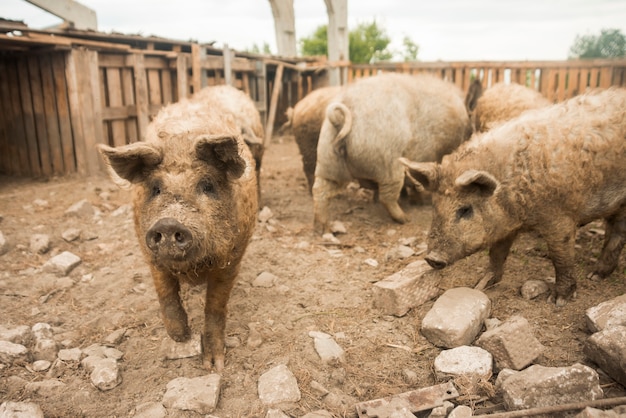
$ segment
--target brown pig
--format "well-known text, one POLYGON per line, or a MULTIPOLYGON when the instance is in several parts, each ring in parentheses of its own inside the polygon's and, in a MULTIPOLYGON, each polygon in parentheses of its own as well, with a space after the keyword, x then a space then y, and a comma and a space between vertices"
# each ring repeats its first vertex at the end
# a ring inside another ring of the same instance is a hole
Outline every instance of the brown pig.
POLYGON ((575 236, 577 227, 596 219, 605 219, 606 233, 603 251, 591 276, 595 278, 604 278, 614 271, 621 251, 626 241, 626 89, 610 89, 579 96, 563 103, 529 111, 481 135, 475 136, 450 155, 444 157, 441 163, 417 163, 401 158, 409 175, 433 193, 433 217, 428 239, 428 252, 425 259, 433 268, 441 269, 484 248, 489 248, 489 268, 476 287, 483 288, 501 280, 504 264, 512 244, 520 231, 535 231, 547 242, 549 256, 555 268, 556 280, 549 298, 562 307, 576 290, 575 236))
POLYGON ((245 251, 255 227, 258 207, 255 170, 255 162, 243 139, 241 130, 232 114, 225 109, 221 101, 184 99, 162 109, 148 127, 144 141, 114 148, 104 145, 98 147, 114 180, 121 185, 130 183, 133 189, 135 230, 143 253, 151 271, 165 328, 172 339, 179 342, 188 340, 190 336, 187 314, 183 307, 179 293, 182 281, 194 285, 206 284, 205 321, 202 336, 203 364, 209 369, 213 364, 218 371, 223 370, 225 351, 224 338, 227 303, 245 251))

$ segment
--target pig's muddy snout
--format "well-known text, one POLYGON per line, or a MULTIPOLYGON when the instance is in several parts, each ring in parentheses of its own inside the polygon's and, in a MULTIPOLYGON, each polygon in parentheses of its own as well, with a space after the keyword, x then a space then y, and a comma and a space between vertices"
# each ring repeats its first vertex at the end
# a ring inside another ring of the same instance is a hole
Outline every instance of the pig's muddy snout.
POLYGON ((155 223, 148 231, 146 235, 146 243, 148 247, 154 254, 178 259, 182 258, 187 254, 193 243, 193 237, 191 231, 178 221, 172 218, 163 218, 155 223))
POLYGON ((433 252, 429 252, 425 257, 426 262, 433 268, 438 270, 441 269, 445 268, 449 264, 438 254, 433 252))

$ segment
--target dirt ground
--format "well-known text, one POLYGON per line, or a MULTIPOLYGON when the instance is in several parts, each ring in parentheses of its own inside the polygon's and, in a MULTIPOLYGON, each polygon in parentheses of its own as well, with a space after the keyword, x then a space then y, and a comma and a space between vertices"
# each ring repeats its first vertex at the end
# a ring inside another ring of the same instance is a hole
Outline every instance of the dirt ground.
MULTIPOLYGON (((230 300, 226 332, 230 340, 216 417, 264 417, 268 407, 261 403, 256 389, 259 376, 278 364, 287 364, 297 379, 302 396, 300 402, 283 406, 285 412, 294 418, 322 408, 339 417, 355 415, 353 404, 436 384, 432 363, 440 351, 420 335, 420 322, 434 301, 415 308, 401 318, 384 315, 373 306, 372 285, 422 256, 418 254, 406 259, 388 258, 387 254, 402 241, 415 237, 411 245, 418 251, 423 244, 430 222, 430 206, 401 203, 413 221, 405 225, 394 224, 380 205, 371 201, 371 193, 351 188, 332 202, 332 216, 345 224, 348 233, 337 236, 342 245, 328 245, 312 233, 312 198, 308 193, 297 148, 291 137, 275 138, 265 153, 262 174, 263 205, 271 209, 273 216, 267 224, 259 223, 243 261, 241 273, 230 300), (343 364, 325 365, 320 361, 308 332, 314 330, 332 334, 346 352, 343 364), (262 272, 270 272, 278 278, 272 287, 253 287, 252 282, 262 272), (252 329, 263 337, 260 345, 247 342, 252 329), (319 383, 333 395, 322 396, 311 383, 319 383), (416 382, 406 378, 405 369, 416 373, 416 382), (377 267, 364 262, 368 259, 377 259, 377 267)), ((195 377, 207 374, 197 357, 177 360, 163 360, 159 354, 162 341, 168 338, 158 314, 158 304, 146 264, 140 254, 128 206, 131 196, 105 178, 57 178, 44 181, 0 178, 0 229, 12 248, 0 258, 0 326, 12 327, 43 322, 53 325, 56 339, 73 348, 99 343, 111 332, 126 327, 126 338, 116 347, 125 354, 120 364, 123 382, 111 391, 101 392, 90 383, 89 374, 76 364, 66 364, 54 374, 67 385, 52 397, 29 394, 9 376, 17 376, 28 382, 46 379, 46 372, 31 372, 24 365, 0 366, 0 400, 39 402, 46 417, 129 417, 140 403, 161 401, 168 382, 177 377, 195 377), (82 263, 70 273, 71 284, 61 289, 58 279, 42 272, 41 266, 53 255, 68 250, 82 258, 82 263), (65 209, 85 198, 99 211, 95 218, 64 217, 65 209), (53 249, 44 255, 30 253, 29 241, 32 234, 49 234, 53 249), (68 244, 60 235, 69 228, 81 229, 81 239, 68 244)), ((582 344, 588 336, 584 316, 586 309, 625 292, 626 255, 622 254, 620 267, 610 278, 598 283, 584 279, 601 249, 603 224, 595 222, 578 231, 577 262, 580 280, 577 298, 561 309, 547 303, 544 298, 525 301, 518 292, 525 279, 544 279, 554 275, 543 241, 527 235, 517 241, 508 260, 502 283, 485 291, 492 301, 492 316, 504 320, 515 314, 523 315, 533 327, 536 337, 547 348, 537 363, 547 366, 568 366, 578 362, 590 365, 582 352, 582 344)), ((488 261, 484 251, 439 272, 442 290, 458 286, 473 286, 488 261)), ((203 295, 201 288, 183 289, 193 331, 201 330, 203 295)), ((461 398, 465 404, 478 408, 494 404, 487 386, 461 398)), ((602 381, 606 396, 623 395, 623 388, 603 376, 602 381)), ((169 410, 170 416, 197 417, 196 413, 169 410)))

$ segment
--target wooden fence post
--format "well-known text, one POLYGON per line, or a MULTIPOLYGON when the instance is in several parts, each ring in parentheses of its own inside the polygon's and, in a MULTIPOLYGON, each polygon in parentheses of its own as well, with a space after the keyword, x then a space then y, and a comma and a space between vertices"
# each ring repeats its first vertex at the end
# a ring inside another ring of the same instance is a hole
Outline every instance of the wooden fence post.
POLYGON ((277 68, 274 80, 274 84, 272 94, 268 118, 266 126, 266 132, 264 140, 264 146, 268 147, 272 137, 273 133, 273 126, 275 118, 277 108, 277 104, 279 96, 281 89, 282 81, 282 77, 284 68, 283 64, 279 64, 277 68))

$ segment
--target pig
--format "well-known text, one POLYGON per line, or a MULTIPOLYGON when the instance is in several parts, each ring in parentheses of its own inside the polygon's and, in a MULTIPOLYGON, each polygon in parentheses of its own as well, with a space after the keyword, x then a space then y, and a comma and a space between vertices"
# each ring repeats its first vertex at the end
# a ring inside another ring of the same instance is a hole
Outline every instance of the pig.
POLYGON ((150 269, 160 306, 160 312, 166 331, 174 341, 183 342, 189 339, 191 333, 186 313, 179 294, 181 284, 206 285, 204 330, 201 337, 203 366, 221 371, 224 367, 225 351, 224 338, 227 303, 240 268, 240 264, 256 224, 258 205, 257 185, 254 159, 244 140, 241 127, 237 122, 238 115, 232 115, 229 99, 237 100, 226 93, 221 97, 203 100, 185 99, 162 108, 148 127, 144 140, 115 148, 102 144, 97 147, 114 181, 121 186, 132 187, 135 230, 142 253, 150 269))
POLYGON ((507 121, 519 115, 527 110, 541 108, 553 104, 538 91, 516 83, 497 83, 485 90, 484 91, 480 80, 476 79, 471 85, 466 96, 466 106, 471 119, 474 132, 484 132, 503 122, 507 121))
POLYGON ((255 161, 255 168, 257 180, 258 201, 261 202, 261 189, 260 174, 264 149, 264 127, 258 110, 255 104, 250 97, 244 92, 231 85, 218 85, 203 88, 193 95, 192 100, 197 101, 202 101, 210 105, 216 102, 220 102, 221 106, 224 111, 233 115, 235 122, 240 129, 245 142, 250 149, 255 161))
POLYGON ((314 175, 317 158, 317 147, 319 135, 325 115, 325 111, 327 106, 330 102, 341 90, 341 86, 328 86, 315 89, 297 102, 293 108, 289 108, 286 113, 288 120, 283 127, 283 129, 290 129, 294 136, 302 158, 303 169, 308 185, 309 193, 312 193, 312 189, 314 181, 314 175))
POLYGON ((453 84, 425 74, 415 75, 387 73, 359 80, 345 88, 327 108, 325 118, 319 136, 313 193, 314 207, 314 229, 316 233, 328 232, 329 218, 329 201, 351 181, 368 182, 377 184, 379 199, 393 220, 400 223, 406 222, 406 215, 397 202, 404 185, 405 175, 403 167, 398 162, 398 157, 406 157, 415 161, 440 161, 442 156, 452 151, 471 135, 471 128, 463 100, 463 93, 453 84))
POLYGON ((483 277, 478 281, 477 288, 482 289, 501 280, 505 261, 515 238, 522 232, 536 232, 546 241, 550 258, 555 270, 556 281, 551 290, 549 301, 563 307, 576 292, 575 238, 577 227, 596 219, 607 221, 604 247, 591 278, 597 279, 606 277, 614 271, 626 237, 626 89, 612 88, 579 96, 562 103, 527 112, 480 135, 476 135, 440 163, 413 162, 405 158, 400 160, 410 177, 432 192, 433 216, 427 240, 428 248, 425 259, 434 269, 441 269, 482 249, 489 248, 489 265, 483 277))

